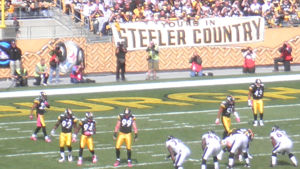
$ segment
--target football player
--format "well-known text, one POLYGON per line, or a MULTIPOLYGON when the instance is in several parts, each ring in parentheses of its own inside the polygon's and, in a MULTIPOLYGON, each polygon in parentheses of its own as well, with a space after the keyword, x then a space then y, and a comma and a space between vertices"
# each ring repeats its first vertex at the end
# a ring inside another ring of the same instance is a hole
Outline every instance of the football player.
POLYGON ((271 140, 273 147, 271 161, 271 167, 272 167, 276 166, 277 162, 277 154, 280 153, 284 154, 287 153, 290 159, 295 167, 297 166, 297 160, 293 153, 291 153, 293 147, 293 143, 291 139, 287 136, 286 132, 280 129, 279 128, 279 127, 275 125, 272 129, 270 135, 271 140))
POLYGON ((71 109, 67 108, 64 113, 64 114, 59 115, 58 118, 57 122, 51 131, 51 136, 55 135, 55 131, 61 124, 61 131, 59 139, 60 153, 61 157, 59 160, 59 162, 63 162, 65 161, 65 157, 64 150, 65 145, 67 146, 69 154, 68 155, 68 160, 69 162, 73 161, 72 154, 72 149, 71 142, 76 142, 76 136, 74 133, 72 136, 72 128, 77 129, 76 124, 78 120, 72 113, 71 109))
POLYGON ((86 112, 85 117, 85 118, 79 121, 79 125, 75 133, 76 135, 80 130, 81 128, 82 132, 80 140, 80 144, 79 155, 77 165, 80 166, 82 165, 83 157, 82 159, 83 150, 87 144, 87 146, 92 155, 92 162, 95 163, 97 162, 97 158, 95 154, 94 148, 94 144, 92 136, 95 134, 96 134, 96 123, 93 119, 93 114, 90 112, 86 112))
POLYGON ((116 157, 117 159, 115 163, 114 164, 115 167, 120 165, 120 150, 121 146, 125 140, 127 151, 127 153, 128 167, 132 167, 131 156, 131 150, 132 136, 131 137, 132 129, 133 127, 134 131, 134 141, 136 141, 138 136, 138 131, 136 123, 136 119, 134 115, 132 115, 131 111, 129 108, 125 108, 124 112, 123 114, 119 114, 117 122, 114 130, 113 139, 116 140, 116 148, 115 146, 116 152, 116 157), (117 137, 117 135, 118 131, 119 133, 117 137))
POLYGON ((251 129, 238 129, 237 132, 234 132, 229 136, 222 140, 222 145, 227 147, 230 150, 228 166, 229 168, 233 168, 234 162, 234 155, 239 151, 241 151, 245 160, 246 164, 245 166, 249 168, 250 168, 250 160, 248 157, 248 153, 249 145, 250 141, 252 141, 254 137, 254 135, 251 129))
POLYGON ((30 116, 29 116, 32 121, 33 117, 33 111, 36 110, 37 126, 34 132, 31 137, 31 140, 36 141, 37 139, 37 134, 42 127, 42 133, 43 131, 44 137, 46 142, 51 142, 51 140, 49 136, 47 134, 46 130, 46 126, 44 118, 44 114, 46 113, 46 108, 50 108, 50 106, 47 100, 47 96, 45 92, 41 92, 39 97, 35 99, 34 98, 33 107, 32 105, 30 116))
POLYGON ((188 157, 189 157, 191 153, 189 148, 180 140, 179 139, 172 136, 168 136, 166 143, 166 146, 174 165, 174 168, 177 169, 183 169, 183 164, 188 157))
POLYGON ((233 96, 230 95, 226 97, 226 100, 221 103, 219 109, 215 123, 218 125, 220 122, 220 118, 221 116, 222 123, 224 128, 223 139, 229 135, 232 131, 232 129, 230 129, 231 125, 231 121, 230 116, 232 113, 236 117, 236 121, 239 122, 240 122, 240 119, 238 114, 235 110, 235 101, 233 96))
POLYGON ((219 169, 219 165, 217 157, 218 154, 221 150, 220 138, 216 135, 214 131, 210 131, 206 133, 202 136, 202 149, 204 152, 202 156, 202 160, 201 169, 207 169, 206 162, 210 156, 213 156, 214 166, 215 169, 219 169))
POLYGON ((260 79, 256 79, 254 84, 252 84, 249 86, 248 99, 248 106, 253 108, 252 109, 254 118, 253 126, 258 126, 257 115, 259 111, 260 117, 259 125, 262 126, 264 125, 263 121, 263 117, 264 109, 263 111, 264 104, 262 98, 263 100, 264 92, 264 85, 260 79), (251 96, 254 99, 252 100, 251 101, 251 96))

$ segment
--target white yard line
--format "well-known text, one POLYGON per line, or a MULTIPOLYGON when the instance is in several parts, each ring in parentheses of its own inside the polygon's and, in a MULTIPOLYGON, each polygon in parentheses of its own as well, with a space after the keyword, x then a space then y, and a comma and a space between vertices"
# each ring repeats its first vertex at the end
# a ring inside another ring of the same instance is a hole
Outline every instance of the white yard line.
MULTIPOLYGON (((107 86, 85 87, 72 88, 52 89, 47 89, 43 90, 49 95, 59 95, 74 94, 95 93, 106 92, 129 91, 147 90, 154 89, 164 89, 175 88, 190 87, 219 85, 236 84, 252 83, 258 78, 262 79, 263 82, 272 82, 287 81, 291 81, 300 80, 300 76, 297 74, 292 75, 282 75, 262 76, 250 77, 228 78, 224 79, 192 80, 183 81, 167 82, 143 83, 134 84, 114 85, 107 86)), ((27 90, 25 91, 1 92, 0 98, 6 98, 27 97, 38 96, 41 90, 27 90)))

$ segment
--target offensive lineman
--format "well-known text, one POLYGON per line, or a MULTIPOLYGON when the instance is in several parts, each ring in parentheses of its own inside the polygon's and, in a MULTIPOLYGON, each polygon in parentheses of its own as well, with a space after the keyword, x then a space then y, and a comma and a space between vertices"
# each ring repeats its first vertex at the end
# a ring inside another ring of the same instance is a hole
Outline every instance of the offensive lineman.
POLYGON ((240 119, 238 114, 235 110, 235 101, 233 96, 230 95, 226 97, 226 100, 221 103, 220 106, 215 123, 218 125, 220 122, 220 118, 221 116, 222 123, 224 128, 223 139, 229 135, 232 131, 232 129, 230 129, 231 125, 231 122, 230 115, 233 113, 236 118, 236 121, 239 122, 240 122, 240 119))
POLYGON ((45 92, 41 92, 39 97, 34 99, 33 106, 32 105, 30 116, 29 116, 32 121, 33 117, 33 112, 35 108, 36 110, 36 114, 37 122, 36 126, 37 126, 34 132, 31 137, 31 140, 36 141, 37 139, 37 134, 42 127, 42 131, 44 135, 44 137, 46 142, 51 142, 51 140, 47 134, 46 130, 46 126, 44 118, 44 114, 46 113, 46 108, 50 108, 50 106, 47 100, 47 96, 45 92))
POLYGON ((79 121, 79 127, 78 127, 76 132, 74 133, 77 134, 80 130, 81 128, 82 132, 80 140, 80 144, 79 155, 77 163, 78 167, 82 165, 83 157, 82 159, 83 150, 87 144, 87 146, 92 155, 92 162, 95 163, 97 162, 97 158, 95 154, 94 148, 94 144, 92 136, 95 134, 96 134, 96 123, 93 119, 93 114, 90 112, 86 112, 85 117, 85 118, 79 121))
POLYGON ((167 148, 174 165, 174 168, 177 169, 183 169, 183 164, 187 158, 188 157, 189 157, 191 153, 189 148, 180 140, 179 139, 172 136, 168 136, 168 138, 166 142, 166 146, 167 148))
POLYGON ((217 156, 221 149, 220 138, 216 135, 214 131, 210 131, 206 133, 202 136, 202 149, 204 152, 202 156, 202 160, 201 169, 207 169, 206 162, 210 156, 213 156, 214 166, 215 169, 219 169, 219 164, 217 156))
POLYGON ((252 141, 254 137, 254 135, 251 129, 238 129, 229 136, 226 138, 222 140, 222 145, 223 145, 227 146, 230 151, 229 158, 228 166, 229 168, 233 168, 234 162, 234 156, 238 151, 242 151, 246 164, 245 166, 249 168, 250 168, 250 160, 248 157, 248 153, 249 145, 250 141, 252 141))
POLYGON ((123 114, 119 114, 117 122, 114 130, 113 139, 116 140, 116 148, 115 146, 116 152, 116 161, 114 164, 115 167, 120 165, 120 150, 121 146, 125 140, 127 151, 127 153, 128 167, 132 167, 131 156, 131 149, 132 137, 131 135, 133 127, 135 135, 134 137, 134 141, 137 141, 138 133, 137 125, 136 124, 136 120, 135 116, 131 114, 131 110, 129 108, 125 108, 124 112, 123 114), (118 131, 119 133, 117 137, 117 135, 118 131))
POLYGON ((287 153, 294 166, 297 167, 297 160, 293 153, 291 153, 293 147, 293 143, 291 139, 289 138, 284 130, 280 130, 278 126, 275 125, 272 129, 270 135, 271 140, 273 147, 271 159, 271 167, 275 167, 277 163, 277 154, 280 153, 284 154, 287 153))
POLYGON ((60 157, 59 162, 63 162, 65 161, 64 146, 66 145, 68 149, 68 160, 69 162, 73 161, 72 153, 72 149, 71 142, 76 142, 76 136, 74 133, 72 136, 72 128, 76 129, 77 128, 76 124, 78 120, 72 113, 71 109, 67 108, 64 113, 59 116, 57 122, 51 131, 51 135, 55 135, 55 131, 59 126, 61 123, 61 131, 59 139, 60 153, 61 159, 60 157))
POLYGON ((260 79, 256 79, 254 83, 249 86, 248 101, 248 106, 251 107, 252 107, 253 115, 254 117, 253 126, 258 126, 257 115, 259 111, 260 117, 259 126, 264 126, 263 120, 263 116, 264 110, 263 111, 264 104, 262 98, 263 100, 264 92, 264 85, 260 79), (251 102, 251 98, 252 96, 253 100, 251 102))

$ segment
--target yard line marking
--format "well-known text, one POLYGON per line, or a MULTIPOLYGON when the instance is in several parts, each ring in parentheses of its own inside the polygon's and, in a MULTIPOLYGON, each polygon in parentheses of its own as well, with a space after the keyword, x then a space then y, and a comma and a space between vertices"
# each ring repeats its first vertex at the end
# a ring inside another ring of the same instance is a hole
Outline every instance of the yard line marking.
MULTIPOLYGON (((158 161, 160 162, 156 162, 140 163, 135 163, 134 162, 133 167, 137 166, 141 166, 156 165, 165 164, 170 163, 171 165, 171 162, 169 161, 158 161)), ((115 168, 117 167, 115 167, 112 165, 107 165, 103 167, 98 167, 84 168, 87 169, 104 169, 115 168)), ((119 168, 124 167, 128 168, 128 166, 126 165, 119 165, 117 168, 119 168)))
POLYGON ((8 129, 4 129, 7 131, 20 130, 20 128, 6 128, 8 129))
MULTIPOLYGON (((133 84, 113 85, 101 86, 68 88, 69 90, 64 89, 66 88, 54 89, 47 89, 43 90, 49 95, 55 95, 78 94, 98 93, 109 92, 130 91, 149 90, 158 89, 181 88, 186 87, 209 86, 221 85, 236 84, 252 83, 257 78, 263 79, 264 82, 292 81, 300 80, 300 76, 297 74, 292 75, 277 75, 249 77, 227 78, 216 79, 198 80, 174 81, 176 82, 164 82, 142 83, 133 84)), ((11 92, 1 92, 0 98, 10 98, 23 97, 38 96, 40 93, 40 89, 38 90, 15 91, 11 92)))
MULTIPOLYGON (((141 131, 148 131, 165 130, 175 129, 188 128, 195 128, 200 127, 203 129, 211 129, 212 127, 219 126, 213 123, 209 123, 211 124, 205 124, 193 125, 187 124, 175 126, 164 127, 152 128, 142 128, 138 130, 141 131)), ((269 120, 265 120, 265 123, 274 122, 282 122, 300 120, 300 118, 289 118, 287 119, 283 119, 269 120)), ((30 137, 31 136, 25 136, 23 137, 8 137, 0 138, 0 141, 7 140, 22 139, 26 139, 30 137)), ((248 124, 248 121, 243 121, 238 123, 232 122, 232 124, 237 125, 248 124)), ((109 130, 107 131, 100 131, 96 133, 98 134, 103 134, 110 133, 113 131, 109 130)), ((54 136, 58 138, 59 134, 55 134, 54 136)))
MULTIPOLYGON (((217 114, 218 109, 212 109, 210 110, 206 110, 188 111, 174 112, 156 113, 144 114, 138 115, 140 114, 133 114, 137 117, 140 117, 139 119, 147 117, 158 116, 176 115, 189 114, 194 114, 205 113, 214 112, 217 114)), ((4 122, 0 123, 0 127, 2 125, 9 125, 14 124, 12 125, 19 124, 34 124, 37 122, 33 120, 31 121, 26 121, 8 122, 4 122)), ((300 106, 300 104, 288 104, 286 105, 276 105, 264 106, 265 109, 272 108, 292 107, 296 106, 300 106)), ((98 117, 94 117, 95 120, 108 119, 116 119, 117 117, 117 115, 113 115, 115 116, 111 116, 103 117, 104 116, 98 117)), ((236 108, 236 110, 245 110, 250 108, 247 106, 245 107, 236 108)), ((46 120, 47 123, 50 123, 57 122, 57 120, 46 120)))

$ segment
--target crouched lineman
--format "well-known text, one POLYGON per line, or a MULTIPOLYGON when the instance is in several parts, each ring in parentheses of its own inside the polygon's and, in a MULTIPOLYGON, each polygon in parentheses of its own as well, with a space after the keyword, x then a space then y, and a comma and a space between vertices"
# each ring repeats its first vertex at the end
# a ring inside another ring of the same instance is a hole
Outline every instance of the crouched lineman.
POLYGON ((76 124, 78 120, 72 113, 71 109, 67 108, 64 113, 59 116, 58 115, 58 120, 57 122, 51 131, 51 136, 55 135, 55 131, 59 126, 61 123, 61 131, 59 139, 60 153, 61 159, 60 157, 59 162, 63 162, 65 161, 64 146, 66 145, 68 149, 69 154, 68 155, 68 160, 69 162, 73 161, 72 154, 72 149, 71 142, 76 142, 76 136, 74 133, 72 136, 72 128, 76 129, 76 124))
POLYGON ((77 165, 80 166, 82 165, 83 157, 82 159, 83 150, 87 144, 87 146, 92 155, 92 162, 95 163, 97 162, 97 158, 94 151, 94 145, 92 136, 95 134, 96 134, 96 123, 93 119, 93 114, 90 112, 86 112, 85 118, 79 121, 79 127, 78 127, 76 132, 74 133, 77 134, 80 130, 81 128, 82 132, 80 140, 80 144, 79 155, 77 165))
POLYGON ((180 140, 179 139, 172 136, 168 136, 166 143, 166 147, 168 151, 171 154, 167 157, 171 157, 175 169, 183 169, 183 164, 188 157, 190 156, 191 152, 189 148, 180 140))
POLYGON ((217 156, 219 153, 221 149, 221 142, 220 138, 216 135, 214 131, 210 131, 206 133, 202 136, 202 149, 204 152, 202 156, 202 160, 201 169, 207 169, 206 162, 210 156, 213 156, 214 166, 215 169, 219 169, 219 165, 218 161, 217 156))
POLYGON ((271 167, 275 167, 277 163, 277 154, 280 153, 285 154, 286 152, 295 167, 297 167, 297 160, 293 153, 291 153, 293 147, 293 143, 291 139, 289 138, 284 130, 280 130, 278 126, 275 125, 272 129, 270 135, 273 147, 271 161, 271 167))
POLYGON ((132 167, 131 156, 131 149, 132 137, 131 135, 133 127, 135 135, 134 137, 134 141, 136 141, 138 136, 138 131, 136 123, 136 119, 134 115, 131 114, 131 110, 129 108, 125 108, 124 113, 119 115, 118 118, 114 131, 113 138, 115 140, 117 140, 115 150, 116 148, 116 161, 114 164, 115 167, 120 165, 120 150, 121 146, 125 140, 127 151, 128 167, 132 167), (118 131, 119 133, 117 137, 117 135, 118 131))
POLYGON ((51 140, 47 134, 46 130, 46 126, 44 118, 44 114, 46 113, 46 108, 50 108, 50 106, 47 100, 47 96, 45 92, 41 92, 39 97, 35 99, 34 98, 33 107, 32 105, 30 116, 29 116, 32 121, 33 117, 33 112, 35 108, 36 110, 37 126, 34 132, 31 137, 31 140, 36 141, 37 139, 37 134, 40 130, 42 127, 42 131, 44 135, 44 137, 46 142, 51 142, 51 140))
POLYGON ((250 167, 250 159, 248 158, 248 154, 250 141, 252 141, 254 137, 254 135, 251 129, 238 129, 234 131, 233 131, 231 135, 222 140, 222 145, 227 147, 230 151, 228 152, 230 153, 229 156, 228 168, 233 168, 234 164, 234 157, 235 153, 242 153, 246 163, 245 167, 251 168, 250 167))

